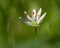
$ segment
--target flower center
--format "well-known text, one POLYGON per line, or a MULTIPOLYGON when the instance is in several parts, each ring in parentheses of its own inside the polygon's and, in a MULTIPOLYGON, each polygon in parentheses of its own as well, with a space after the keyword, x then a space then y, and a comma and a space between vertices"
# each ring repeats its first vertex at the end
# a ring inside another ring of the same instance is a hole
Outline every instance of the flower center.
POLYGON ((33 26, 37 26, 37 22, 35 21, 33 21, 32 24, 33 26))

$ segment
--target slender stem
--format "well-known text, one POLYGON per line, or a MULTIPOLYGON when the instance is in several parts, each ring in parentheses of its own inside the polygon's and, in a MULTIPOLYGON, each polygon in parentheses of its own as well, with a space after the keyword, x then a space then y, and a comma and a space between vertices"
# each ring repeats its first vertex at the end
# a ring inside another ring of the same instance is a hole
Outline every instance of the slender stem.
POLYGON ((34 27, 35 31, 35 34, 37 34, 37 27, 34 27))

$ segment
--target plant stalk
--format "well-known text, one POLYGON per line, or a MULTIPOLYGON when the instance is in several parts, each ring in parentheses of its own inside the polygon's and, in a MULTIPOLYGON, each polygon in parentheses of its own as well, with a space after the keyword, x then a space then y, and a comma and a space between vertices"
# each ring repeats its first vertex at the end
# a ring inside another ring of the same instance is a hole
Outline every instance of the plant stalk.
POLYGON ((35 31, 35 36, 37 33, 37 27, 34 27, 35 31))

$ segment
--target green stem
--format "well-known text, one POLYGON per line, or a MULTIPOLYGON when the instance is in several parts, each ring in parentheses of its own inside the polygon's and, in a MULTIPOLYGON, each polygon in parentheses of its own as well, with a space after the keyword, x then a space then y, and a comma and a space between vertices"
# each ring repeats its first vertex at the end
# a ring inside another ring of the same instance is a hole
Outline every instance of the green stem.
POLYGON ((37 33, 37 27, 33 27, 35 28, 35 36, 37 33))

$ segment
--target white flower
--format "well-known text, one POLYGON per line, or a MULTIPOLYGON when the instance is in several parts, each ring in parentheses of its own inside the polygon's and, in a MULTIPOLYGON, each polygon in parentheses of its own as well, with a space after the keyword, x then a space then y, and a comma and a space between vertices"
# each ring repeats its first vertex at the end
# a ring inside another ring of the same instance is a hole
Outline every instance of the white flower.
POLYGON ((25 23, 28 25, 38 27, 40 23, 41 23, 44 18, 46 14, 46 12, 42 15, 41 16, 42 9, 41 7, 37 13, 36 14, 36 10, 34 8, 32 12, 32 17, 30 17, 28 13, 25 11, 24 12, 27 17, 28 20, 24 19, 20 17, 18 18, 21 19, 23 22, 24 20, 24 24, 25 23))

